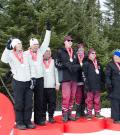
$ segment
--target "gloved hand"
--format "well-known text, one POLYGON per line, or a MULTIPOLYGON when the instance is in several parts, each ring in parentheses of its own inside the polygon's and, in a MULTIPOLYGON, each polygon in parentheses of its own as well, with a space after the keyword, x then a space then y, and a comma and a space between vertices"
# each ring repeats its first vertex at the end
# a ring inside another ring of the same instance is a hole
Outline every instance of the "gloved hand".
POLYGON ((35 88, 36 84, 36 78, 31 78, 31 82, 30 89, 33 90, 35 88))
POLYGON ((13 39, 11 37, 7 42, 6 47, 8 50, 12 50, 13 48, 11 44, 11 43, 13 39))
POLYGON ((46 28, 47 30, 51 30, 51 24, 49 20, 47 20, 46 23, 46 28))

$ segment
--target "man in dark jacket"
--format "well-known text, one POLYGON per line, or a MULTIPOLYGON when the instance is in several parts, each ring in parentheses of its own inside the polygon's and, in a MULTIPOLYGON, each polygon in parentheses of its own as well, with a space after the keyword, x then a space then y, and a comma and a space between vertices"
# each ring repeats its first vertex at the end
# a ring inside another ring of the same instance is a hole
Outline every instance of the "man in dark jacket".
POLYGON ((119 123, 120 125, 120 50, 116 50, 113 55, 113 60, 110 62, 108 64, 106 68, 106 85, 108 89, 110 99, 111 103, 111 117, 114 121, 114 123, 119 123))
POLYGON ((87 116, 85 116, 89 119, 93 118, 92 117, 92 110, 94 106, 95 116, 95 117, 99 118, 103 118, 102 117, 100 114, 100 108, 101 110, 100 103, 100 93, 102 85, 104 81, 103 78, 104 78, 102 69, 100 64, 97 60, 96 55, 96 51, 94 49, 90 49, 88 53, 88 61, 83 65, 83 69, 85 77, 85 84, 86 96, 87 96, 85 101, 87 106, 87 116))
POLYGON ((71 36, 65 36, 64 41, 64 48, 59 49, 57 53, 56 62, 55 61, 56 65, 56 66, 62 75, 61 74, 60 80, 62 84, 62 109, 63 121, 66 122, 69 120, 76 120, 71 116, 71 112, 73 107, 75 95, 77 87, 77 70, 79 65, 77 65, 77 59, 73 50, 71 46, 72 46, 72 40, 71 36))

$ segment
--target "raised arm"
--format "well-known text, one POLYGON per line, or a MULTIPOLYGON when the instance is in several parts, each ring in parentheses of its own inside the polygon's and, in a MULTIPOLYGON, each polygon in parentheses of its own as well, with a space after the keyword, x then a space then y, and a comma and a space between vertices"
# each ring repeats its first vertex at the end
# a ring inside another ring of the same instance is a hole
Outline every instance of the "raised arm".
POLYGON ((42 44, 40 47, 40 53, 42 53, 42 56, 44 54, 50 43, 51 33, 51 25, 49 21, 46 23, 46 32, 43 43, 42 44))

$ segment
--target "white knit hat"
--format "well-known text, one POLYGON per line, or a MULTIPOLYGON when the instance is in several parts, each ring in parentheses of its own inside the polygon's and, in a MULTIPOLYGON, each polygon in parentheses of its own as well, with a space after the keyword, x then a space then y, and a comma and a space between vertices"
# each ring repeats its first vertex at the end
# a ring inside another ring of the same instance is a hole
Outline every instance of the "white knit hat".
POLYGON ((12 40, 11 45, 13 48, 18 44, 22 44, 22 42, 18 39, 17 38, 12 40))
POLYGON ((30 46, 35 45, 37 45, 38 44, 39 46, 39 41, 35 38, 31 38, 30 41, 30 46))

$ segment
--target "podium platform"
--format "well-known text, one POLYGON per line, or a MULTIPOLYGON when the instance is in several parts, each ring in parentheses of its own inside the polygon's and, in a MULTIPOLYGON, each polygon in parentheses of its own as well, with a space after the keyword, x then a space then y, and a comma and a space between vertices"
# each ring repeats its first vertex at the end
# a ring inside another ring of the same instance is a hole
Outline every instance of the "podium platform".
POLYGON ((53 124, 47 123, 46 126, 37 126, 37 128, 36 129, 20 130, 19 130, 15 128, 14 133, 15 131, 15 135, 61 135, 65 133, 90 133, 94 132, 103 131, 105 129, 109 130, 120 131, 120 124, 114 124, 112 120, 113 119, 108 118, 98 119, 94 117, 93 118, 92 120, 88 120, 84 117, 82 117, 79 119, 75 121, 69 121, 65 123, 62 122, 62 117, 60 114, 59 116, 55 116, 56 123, 53 124))
POLYGON ((9 98, 4 95, 5 94, 0 93, 0 135, 10 135, 10 134, 12 131, 15 121, 15 115, 13 105, 9 99, 9 98))
POLYGON ((17 129, 13 126, 15 126, 15 116, 14 109, 13 105, 9 99, 9 98, 4 95, 0 93, 0 135, 10 135, 11 132, 14 131, 14 135, 62 135, 65 133, 91 133, 99 131, 103 131, 104 129, 116 131, 120 131, 120 124, 117 124, 113 123, 113 120, 109 118, 99 119, 95 118, 95 116, 92 120, 88 120, 84 117, 81 117, 81 118, 75 121, 69 121, 65 123, 62 122, 62 116, 60 115, 55 116, 56 123, 52 124, 51 123, 47 123, 46 126, 37 126, 36 129, 32 129, 22 130, 17 129))
MULTIPOLYGON (((99 131, 104 130, 105 126, 105 121, 106 123, 105 119, 98 119, 94 117, 92 120, 88 120, 84 117, 81 117, 81 118, 75 121, 69 121, 65 123, 64 124, 64 133, 88 133, 95 132, 99 131)), ((61 116, 57 116, 56 115, 55 120, 62 123, 62 118, 61 116)))
POLYGON ((106 118, 106 129, 110 130, 119 131, 120 131, 120 124, 117 124, 113 123, 113 120, 109 118, 106 118))
POLYGON ((61 123, 55 123, 53 124, 47 123, 46 126, 38 126, 34 129, 20 130, 15 128, 14 131, 14 135, 62 135, 64 132, 64 125, 61 123))

